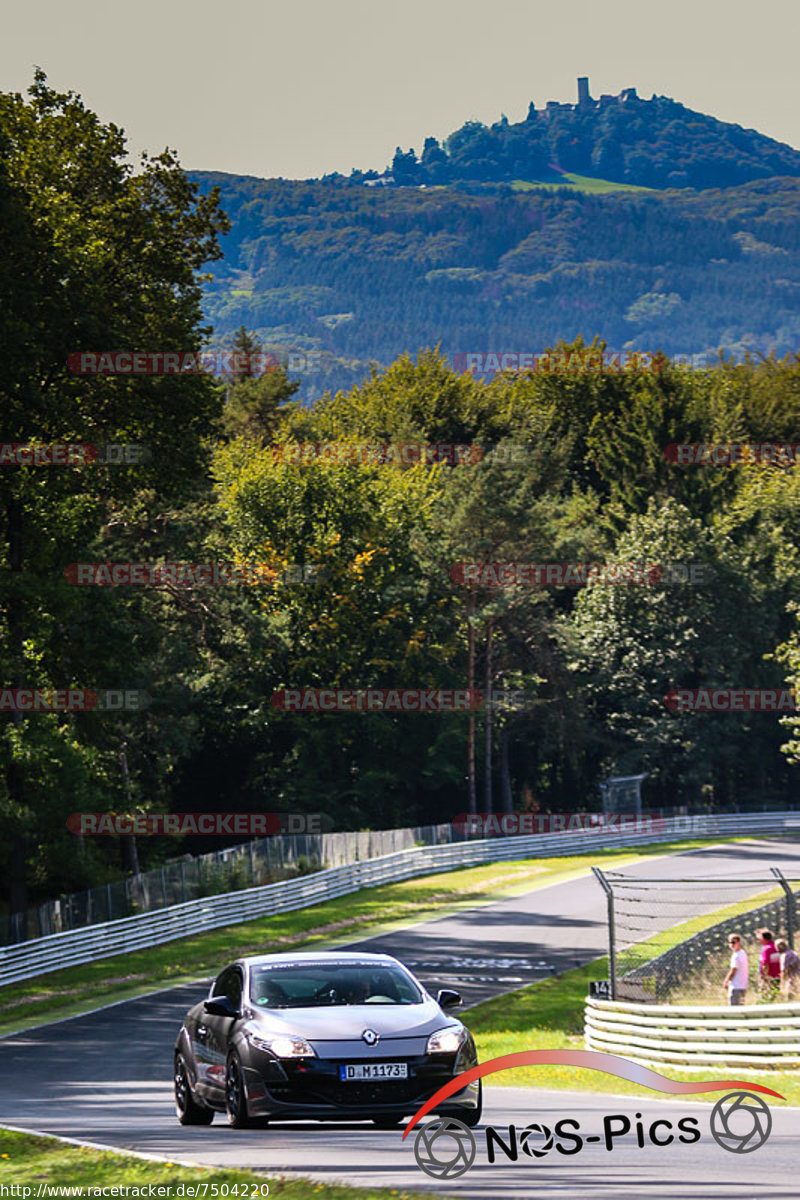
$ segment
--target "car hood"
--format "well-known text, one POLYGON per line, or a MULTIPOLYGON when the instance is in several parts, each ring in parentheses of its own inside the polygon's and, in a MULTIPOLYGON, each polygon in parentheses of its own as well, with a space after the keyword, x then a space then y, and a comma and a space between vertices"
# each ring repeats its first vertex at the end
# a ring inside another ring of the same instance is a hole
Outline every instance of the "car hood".
POLYGON ((445 1015, 434 1000, 417 1005, 377 1005, 371 1004, 283 1009, 253 1009, 253 1023, 261 1030, 268 1030, 272 1034, 297 1034, 311 1041, 335 1041, 360 1040, 365 1029, 371 1029, 383 1038, 409 1038, 426 1036, 435 1030, 460 1023, 445 1015))

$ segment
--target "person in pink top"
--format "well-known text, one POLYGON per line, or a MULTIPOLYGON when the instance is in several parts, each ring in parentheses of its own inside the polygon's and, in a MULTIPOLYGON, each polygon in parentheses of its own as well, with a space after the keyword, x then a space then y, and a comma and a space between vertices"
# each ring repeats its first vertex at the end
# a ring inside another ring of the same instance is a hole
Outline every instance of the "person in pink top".
POLYGON ((757 931, 761 943, 760 964, 761 989, 769 996, 777 995, 780 985, 781 970, 780 955, 776 948, 771 931, 765 927, 757 931))

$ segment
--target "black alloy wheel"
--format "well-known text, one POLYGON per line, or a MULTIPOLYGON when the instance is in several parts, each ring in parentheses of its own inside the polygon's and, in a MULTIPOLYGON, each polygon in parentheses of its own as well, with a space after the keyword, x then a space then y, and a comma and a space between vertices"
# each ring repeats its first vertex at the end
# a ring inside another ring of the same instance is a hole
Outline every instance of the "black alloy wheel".
POLYGON ((229 1055, 226 1068, 225 1085, 225 1098, 228 1121, 231 1127, 238 1129, 248 1128, 251 1123, 248 1112, 241 1063, 235 1051, 229 1055))
POLYGON ((197 1103, 192 1096, 188 1069, 183 1055, 179 1054, 175 1057, 174 1076, 175 1111, 179 1121, 182 1125, 193 1125, 198 1126, 211 1124, 214 1116, 214 1111, 197 1103))

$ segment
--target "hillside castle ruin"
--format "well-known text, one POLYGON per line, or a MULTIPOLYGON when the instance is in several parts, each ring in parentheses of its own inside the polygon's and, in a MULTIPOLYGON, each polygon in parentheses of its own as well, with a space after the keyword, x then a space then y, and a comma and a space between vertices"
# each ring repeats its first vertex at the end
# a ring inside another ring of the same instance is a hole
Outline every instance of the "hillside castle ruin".
POLYGON ((618 95, 604 94, 598 99, 592 98, 589 91, 589 77, 578 77, 577 81, 578 89, 578 99, 577 104, 565 103, 554 101, 547 101, 544 109, 537 112, 535 104, 531 101, 528 113, 529 120, 536 116, 545 116, 554 111, 569 111, 595 109, 602 109, 612 104, 623 103, 640 100, 634 87, 623 89, 618 95))

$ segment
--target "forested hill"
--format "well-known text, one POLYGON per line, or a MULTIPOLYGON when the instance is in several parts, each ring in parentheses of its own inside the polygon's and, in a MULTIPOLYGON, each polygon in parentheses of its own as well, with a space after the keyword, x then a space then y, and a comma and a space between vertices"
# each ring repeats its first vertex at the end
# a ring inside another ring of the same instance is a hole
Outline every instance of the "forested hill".
POLYGON ((371 361, 386 365, 401 353, 440 343, 448 358, 471 351, 537 351, 562 339, 603 337, 611 348, 714 355, 720 347, 740 358, 746 351, 795 352, 800 344, 800 180, 786 177, 756 181, 730 189, 608 193, 537 189, 519 192, 504 184, 432 189, 367 187, 343 179, 305 182, 194 174, 204 189, 216 183, 233 226, 205 293, 205 312, 221 341, 243 323, 271 347, 318 352, 322 373, 301 375, 303 398, 361 381, 371 361))
POLYGON ((299 365, 314 351, 313 372, 297 367, 304 399, 359 382, 373 363, 386 365, 401 353, 439 344, 452 361, 466 352, 536 352, 559 341, 601 336, 611 348, 715 356, 720 349, 739 358, 749 351, 784 354, 800 347, 800 152, 753 131, 718 121, 662 96, 640 101, 632 89, 593 100, 586 80, 579 80, 578 104, 549 104, 517 124, 469 122, 440 144, 428 137, 420 154, 397 149, 391 169, 297 181, 192 172, 204 191, 216 184, 233 225, 205 296, 205 310, 222 342, 242 323, 299 365))
POLYGON ((753 131, 692 110, 667 97, 638 98, 632 88, 593 101, 586 86, 585 93, 576 105, 551 102, 540 111, 531 103, 526 120, 511 124, 505 116, 489 127, 475 120, 466 123, 441 143, 429 136, 420 154, 398 148, 392 164, 392 175, 397 184, 449 184, 463 180, 498 181, 557 179, 560 172, 571 172, 646 187, 725 187, 777 175, 800 175, 800 151, 753 131))

